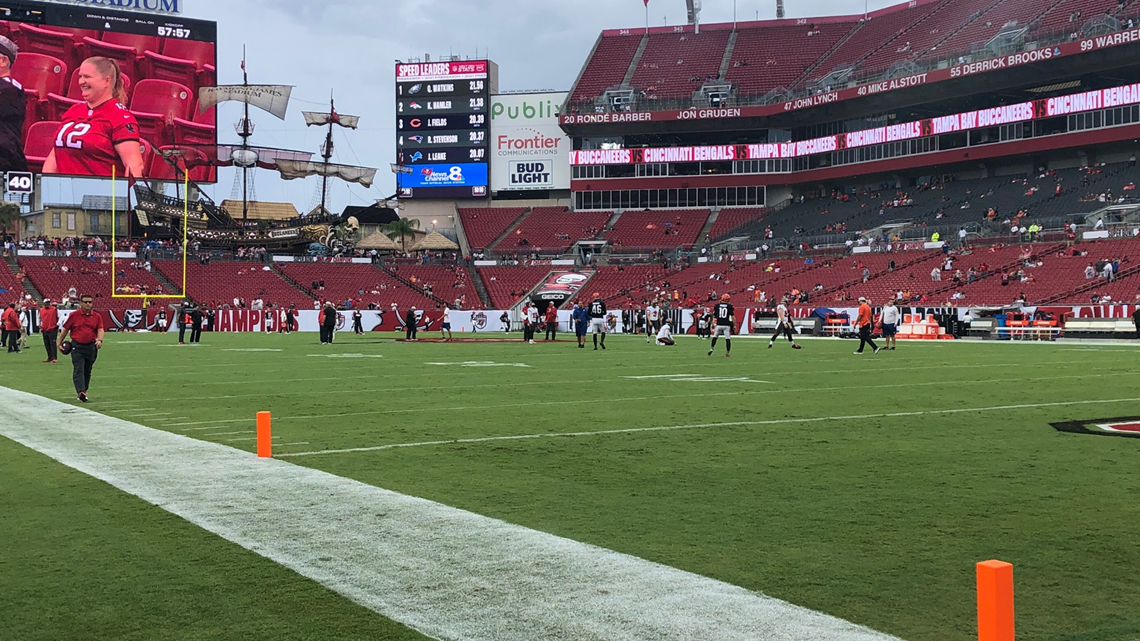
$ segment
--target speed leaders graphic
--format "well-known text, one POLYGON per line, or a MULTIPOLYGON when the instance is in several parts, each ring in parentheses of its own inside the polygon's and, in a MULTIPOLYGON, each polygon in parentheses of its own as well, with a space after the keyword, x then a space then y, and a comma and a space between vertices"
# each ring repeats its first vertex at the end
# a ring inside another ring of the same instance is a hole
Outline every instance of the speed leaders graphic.
POLYGON ((413 169, 411 174, 397 176, 400 199, 453 198, 478 198, 487 196, 489 181, 489 98, 495 74, 495 65, 487 61, 396 64, 396 98, 397 164, 413 169))

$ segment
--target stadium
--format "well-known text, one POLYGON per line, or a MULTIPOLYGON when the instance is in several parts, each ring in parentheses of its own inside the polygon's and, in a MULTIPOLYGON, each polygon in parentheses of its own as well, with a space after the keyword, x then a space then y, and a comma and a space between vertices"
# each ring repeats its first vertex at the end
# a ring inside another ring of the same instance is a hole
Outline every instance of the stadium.
POLYGON ((20 0, 0 9, 0 92, 19 90, 19 127, 0 109, 4 265, 0 267, 0 468, 3 472, 0 639, 718 639, 827 640, 1134 641, 1140 637, 1139 396, 1130 380, 1140 339, 1140 0, 917 0, 855 15, 756 20, 704 24, 699 1, 690 0, 685 25, 649 26, 622 27, 600 31, 566 91, 508 91, 495 60, 429 56, 397 61, 392 80, 394 194, 334 212, 330 180, 372 188, 377 169, 339 163, 359 125, 330 102, 303 116, 325 139, 319 152, 268 146, 250 125, 252 114, 285 119, 291 86, 258 84, 242 59, 242 83, 221 84, 218 24, 175 15, 20 0), (103 157, 80 160, 104 74, 124 113, 103 157), (266 176, 317 183, 312 210, 255 197, 266 176), (43 181, 99 176, 108 189, 60 203, 44 202, 43 181), (242 110, 234 143, 217 120, 225 102, 242 110), (232 173, 230 198, 207 196, 232 173))

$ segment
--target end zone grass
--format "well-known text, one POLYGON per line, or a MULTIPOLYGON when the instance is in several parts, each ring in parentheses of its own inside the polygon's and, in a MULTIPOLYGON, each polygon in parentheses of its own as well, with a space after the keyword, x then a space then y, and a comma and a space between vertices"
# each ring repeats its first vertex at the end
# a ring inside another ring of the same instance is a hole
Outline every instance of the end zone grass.
MULTIPOLYGON (((317 345, 316 336, 207 335, 200 347, 173 347, 168 335, 112 335, 96 367, 89 408, 131 421, 253 451, 254 412, 272 410, 278 454, 393 446, 387 449, 295 457, 291 461, 717 578, 915 641, 973 638, 973 563, 992 557, 1015 563, 1019 639, 1130 641, 1140 635, 1140 545, 1139 440, 1058 433, 1050 422, 1139 414, 1135 381, 1137 349, 1122 346, 909 343, 877 356, 853 356, 850 341, 811 341, 798 353, 760 340, 733 340, 733 359, 706 356, 707 342, 684 338, 675 349, 645 345, 644 339, 612 336, 605 352, 559 344, 488 343, 410 344, 341 334, 333 347, 317 345), (685 426, 681 429, 550 438, 524 436, 685 426)), ((175 635, 161 619, 191 607, 202 626, 239 626, 243 638, 303 638, 308 628, 326 638, 417 638, 413 633, 145 504, 3 440, 0 467, 15 483, 4 492, 1 565, 29 570, 3 573, 0 619, 15 622, 22 638, 201 638, 202 634, 175 635), (325 611, 344 623, 342 637, 327 633, 325 611)), ((0 384, 62 400, 72 400, 68 365, 41 365, 36 353, 0 359, 0 384)))

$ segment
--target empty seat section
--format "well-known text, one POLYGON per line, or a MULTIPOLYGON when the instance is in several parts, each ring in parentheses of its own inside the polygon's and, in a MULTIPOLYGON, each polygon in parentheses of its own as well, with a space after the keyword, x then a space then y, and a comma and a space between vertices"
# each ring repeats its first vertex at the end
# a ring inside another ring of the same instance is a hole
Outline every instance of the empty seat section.
MULTIPOLYGON (((215 262, 204 266, 190 260, 187 264, 187 295, 197 302, 213 306, 232 305, 235 297, 244 300, 248 306, 255 298, 260 298, 268 305, 284 307, 294 303, 299 309, 312 308, 313 298, 299 291, 272 271, 264 271, 265 264, 254 262, 215 262)), ((182 261, 155 261, 154 265, 173 283, 182 283, 182 261)))
POLYGON ((81 51, 76 42, 82 42, 82 36, 77 38, 75 34, 59 30, 50 26, 41 27, 23 23, 20 28, 19 37, 22 55, 34 53, 52 56, 65 62, 69 68, 75 68, 81 61, 81 51))
POLYGON ((341 306, 348 299, 363 308, 371 303, 388 311, 394 302, 400 311, 405 311, 412 306, 422 309, 435 309, 436 303, 421 291, 402 283, 383 270, 371 265, 353 265, 285 263, 280 266, 281 271, 309 291, 314 298, 321 300, 331 300, 341 306), (318 287, 323 280, 324 290, 318 287), (315 289, 313 283, 319 283, 315 289))
MULTIPOLYGON (((21 257, 18 262, 37 290, 44 296, 58 302, 74 287, 77 295, 89 294, 96 298, 96 308, 110 310, 141 309, 141 299, 112 298, 111 260, 107 259, 90 260, 78 258, 43 258, 21 257)), ((151 273, 131 266, 132 259, 117 259, 116 264, 118 271, 115 280, 115 287, 128 287, 132 292, 158 294, 176 294, 164 289, 159 280, 151 273)))
POLYGON ((929 2, 913 7, 904 7, 887 11, 863 22, 858 31, 821 62, 811 77, 816 79, 824 77, 833 71, 855 66, 881 47, 894 36, 904 31, 917 22, 925 18, 941 4, 940 0, 936 2, 929 2))
POLYGON ((730 33, 727 29, 700 32, 700 34, 680 33, 652 34, 644 51, 631 81, 631 85, 645 91, 648 98, 687 98, 710 78, 717 78, 730 33))
POLYGON ((595 292, 599 293, 610 308, 615 309, 625 306, 630 303, 640 303, 645 294, 645 287, 667 275, 669 270, 659 265, 641 265, 619 266, 610 265, 600 267, 574 299, 580 302, 588 302, 595 292))
POLYGON ((589 101, 599 96, 607 88, 618 85, 622 82, 641 40, 642 35, 612 36, 602 35, 594 52, 588 61, 574 90, 573 101, 578 102, 589 101))
POLYGON ((1041 17, 1035 33, 1042 36, 1057 33, 1070 33, 1079 31, 1083 25, 1093 18, 1105 14, 1114 12, 1118 4, 1118 0, 1062 0, 1041 17))
POLYGON ((883 47, 869 57, 863 68, 868 73, 884 70, 895 62, 914 59, 929 52, 931 48, 971 21, 971 16, 985 11, 995 4, 996 0, 950 0, 943 3, 927 17, 885 42, 883 47))
POLYGON ((500 235, 523 214, 526 208, 471 208, 458 210, 471 251, 479 252, 487 250, 495 239, 500 235))
POLYGON ((571 212, 565 207, 538 207, 527 215, 514 231, 497 244, 493 251, 502 254, 538 252, 545 255, 560 254, 569 249, 576 241, 595 238, 601 231, 612 214, 605 212, 595 212, 591 211, 571 212))
POLYGON ((762 95, 775 88, 792 86, 804 73, 807 68, 816 62, 855 27, 855 23, 843 22, 814 25, 785 25, 739 29, 730 65, 726 74, 727 79, 736 83, 740 95, 762 95))
POLYGON ((983 45, 999 33, 1004 26, 1011 23, 1019 27, 1025 27, 1034 21, 1047 7, 1039 0, 1002 0, 969 24, 938 44, 937 49, 920 56, 919 59, 928 59, 937 58, 942 55, 952 55, 970 52, 975 45, 983 45))
POLYGON ((767 208, 733 208, 729 209, 722 209, 713 225, 709 235, 714 242, 728 236, 733 232, 751 223, 759 221, 767 213, 767 208))
POLYGON ((679 247, 691 248, 710 215, 709 210, 662 210, 660 211, 626 211, 619 217, 612 231, 606 232, 605 239, 609 241, 616 252, 632 252, 679 247))
POLYGON ((462 266, 452 267, 438 266, 400 265, 392 267, 399 277, 413 282, 421 292, 426 284, 432 295, 455 308, 457 303, 464 309, 477 309, 482 307, 477 291, 471 282, 469 272, 462 266))
MULTIPOLYGON (((498 309, 508 309, 521 299, 528 292, 542 281, 551 272, 551 267, 546 266, 538 267, 512 266, 477 267, 491 301, 492 307, 498 309)), ((498 319, 489 319, 493 321, 498 319)))

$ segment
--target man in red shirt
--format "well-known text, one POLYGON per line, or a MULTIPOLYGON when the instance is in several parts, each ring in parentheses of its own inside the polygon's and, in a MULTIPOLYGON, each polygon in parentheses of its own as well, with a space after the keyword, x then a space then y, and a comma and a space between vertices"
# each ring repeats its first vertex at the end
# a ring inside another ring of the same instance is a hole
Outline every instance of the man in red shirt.
POLYGON ((59 344, 63 343, 70 334, 72 341, 71 355, 73 364, 73 381, 79 400, 84 403, 88 402, 87 392, 89 388, 92 369, 102 345, 104 334, 104 327, 101 315, 93 311, 93 297, 88 294, 80 296, 80 310, 70 315, 63 326, 63 332, 59 339, 59 344))
POLYGON ((15 303, 9 303, 8 305, 0 315, 0 326, 2 326, 4 342, 7 346, 8 353, 19 353, 20 320, 15 303))
POLYGON ((546 326, 545 337, 545 341, 552 341, 556 340, 556 334, 558 322, 558 314, 556 306, 553 302, 550 302, 545 313, 545 322, 546 326))
POLYGON ((57 342, 59 330, 58 315, 58 310, 54 307, 49 299, 44 299, 39 314, 40 331, 47 355, 46 363, 57 363, 57 342))
POLYGON ((864 345, 869 345, 873 348, 873 353, 877 354, 879 350, 878 346, 873 342, 871 334, 873 322, 872 312, 869 304, 870 300, 864 297, 859 297, 860 304, 856 324, 860 339, 859 349, 853 353, 858 354, 863 354, 864 345))

